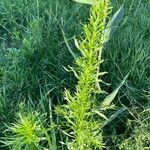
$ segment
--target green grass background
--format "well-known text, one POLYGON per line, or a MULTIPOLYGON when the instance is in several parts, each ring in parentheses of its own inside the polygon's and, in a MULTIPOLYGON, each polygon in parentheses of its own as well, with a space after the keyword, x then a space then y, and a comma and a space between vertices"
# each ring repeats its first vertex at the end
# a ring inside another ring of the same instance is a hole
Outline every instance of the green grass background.
MULTIPOLYGON (((70 0, 1 0, 0 3, 0 123, 0 135, 3 136, 3 132, 6 128, 5 124, 9 124, 14 122, 15 115, 20 109, 20 103, 23 102, 25 106, 25 111, 27 111, 31 108, 39 111, 42 113, 52 114, 55 121, 59 124, 59 119, 49 108, 50 103, 52 110, 58 104, 64 104, 63 92, 66 87, 74 91, 76 80, 72 73, 66 72, 63 67, 73 64, 73 58, 65 44, 61 29, 63 29, 68 40, 68 44, 73 51, 77 54, 77 49, 75 48, 73 38, 82 35, 82 25, 88 21, 89 13, 89 6, 76 3, 70 0)), ((122 3, 126 9, 124 19, 110 41, 106 45, 103 57, 105 61, 103 65, 103 70, 109 73, 103 77, 103 80, 111 84, 110 86, 104 87, 109 94, 115 88, 129 71, 131 71, 126 83, 120 91, 115 101, 116 105, 119 107, 123 105, 127 106, 131 113, 123 114, 117 118, 111 127, 107 127, 105 140, 107 144, 107 149, 143 150, 150 147, 149 131, 149 111, 143 112, 149 108, 150 92, 150 10, 150 0, 112 0, 113 13, 117 11, 122 3)), ((61 140, 61 133, 55 133, 58 135, 58 139, 61 140)), ((58 142, 58 149, 64 149, 58 142)))

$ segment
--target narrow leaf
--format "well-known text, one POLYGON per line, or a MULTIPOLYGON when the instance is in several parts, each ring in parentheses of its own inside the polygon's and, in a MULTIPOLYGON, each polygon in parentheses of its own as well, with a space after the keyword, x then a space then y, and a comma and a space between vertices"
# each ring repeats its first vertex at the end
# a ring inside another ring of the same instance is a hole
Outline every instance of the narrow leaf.
POLYGON ((103 39, 104 37, 103 41, 104 43, 108 42, 110 38, 111 38, 113 34, 116 30, 116 29, 123 18, 124 14, 124 8, 122 4, 121 6, 117 12, 113 15, 107 25, 105 31, 104 29, 103 36, 104 36, 103 39))
POLYGON ((67 39, 64 31, 63 30, 64 29, 60 29, 62 30, 62 36, 63 34, 64 41, 69 51, 72 55, 75 60, 79 57, 74 53, 70 47, 67 39))
POLYGON ((109 118, 108 119, 104 124, 103 127, 111 123, 112 123, 112 121, 116 119, 120 114, 127 110, 128 109, 123 107, 118 110, 109 118))
POLYGON ((118 87, 110 94, 105 98, 101 105, 102 108, 106 108, 109 107, 112 102, 116 96, 118 92, 122 86, 125 82, 129 74, 130 73, 128 73, 118 87))
POLYGON ((79 3, 87 4, 92 5, 95 3, 95 0, 73 0, 79 3))
POLYGON ((75 46, 80 50, 80 47, 78 42, 77 39, 74 39, 75 46))
POLYGON ((98 115, 102 118, 106 120, 108 120, 108 118, 103 114, 97 110, 94 110, 94 113, 98 115))

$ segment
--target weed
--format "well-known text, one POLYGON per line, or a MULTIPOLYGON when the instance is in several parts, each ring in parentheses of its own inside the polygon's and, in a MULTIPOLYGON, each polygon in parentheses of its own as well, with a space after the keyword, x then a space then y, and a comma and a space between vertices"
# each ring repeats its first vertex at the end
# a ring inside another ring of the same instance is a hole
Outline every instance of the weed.
MULTIPOLYGON (((80 41, 75 40, 77 48, 81 51, 81 56, 75 62, 75 67, 69 67, 74 73, 74 74, 78 80, 78 83, 76 87, 76 91, 72 95, 67 89, 65 93, 65 98, 67 101, 67 105, 63 105, 62 107, 57 107, 56 112, 62 115, 66 120, 67 129, 69 134, 68 139, 66 143, 68 148, 73 150, 77 149, 81 150, 88 149, 102 149, 103 146, 101 132, 101 126, 102 122, 101 119, 94 120, 96 105, 96 101, 97 93, 103 93, 99 85, 102 81, 99 77, 105 73, 99 71, 99 66, 102 62, 101 56, 103 45, 102 37, 103 35, 103 31, 106 25, 106 20, 110 12, 110 2, 103 0, 95 3, 91 9, 90 19, 89 20, 89 24, 84 25, 83 30, 84 28, 84 38, 80 41), (98 70, 98 78, 96 76, 98 70)), ((102 117, 97 117, 100 118, 102 117)))

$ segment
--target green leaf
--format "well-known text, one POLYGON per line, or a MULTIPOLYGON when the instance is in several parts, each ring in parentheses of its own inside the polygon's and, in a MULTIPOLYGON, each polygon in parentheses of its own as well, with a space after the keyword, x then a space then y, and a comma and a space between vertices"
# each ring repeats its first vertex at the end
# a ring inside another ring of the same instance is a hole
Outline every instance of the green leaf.
POLYGON ((109 41, 109 40, 112 36, 116 30, 116 29, 123 18, 124 14, 124 8, 122 4, 121 6, 117 12, 112 16, 106 27, 106 28, 103 33, 104 36, 103 39, 104 37, 103 42, 105 43, 109 41))
POLYGON ((78 58, 77 54, 74 53, 69 45, 68 41, 66 37, 65 33, 61 27, 62 34, 64 39, 64 41, 69 51, 75 60, 78 58))
POLYGON ((63 67, 67 72, 73 72, 76 78, 79 79, 79 76, 78 73, 76 71, 73 67, 68 66, 69 69, 67 69, 66 67, 63 67), (69 70, 70 69, 70 70, 69 70))
POLYGON ((109 107, 116 96, 118 92, 122 86, 125 82, 129 74, 130 73, 128 73, 118 87, 110 94, 105 98, 101 105, 102 110, 104 108, 105 108, 109 107))
POLYGON ((98 115, 102 118, 106 120, 108 120, 108 118, 103 114, 99 111, 98 110, 94 110, 94 113, 98 115))
POLYGON ((123 107, 121 108, 115 112, 112 116, 108 118, 108 120, 104 123, 103 127, 109 124, 114 120, 122 113, 128 109, 123 107))
POLYGON ((73 0, 79 3, 87 4, 92 5, 95 3, 95 0, 73 0))

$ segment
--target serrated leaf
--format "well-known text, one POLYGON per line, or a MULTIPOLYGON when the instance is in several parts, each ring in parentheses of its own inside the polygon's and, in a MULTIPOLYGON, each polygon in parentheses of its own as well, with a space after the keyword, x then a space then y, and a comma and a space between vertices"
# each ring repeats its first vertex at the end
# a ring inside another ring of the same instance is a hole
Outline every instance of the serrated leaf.
POLYGON ((104 43, 108 42, 110 38, 111 38, 113 34, 116 30, 116 29, 123 18, 124 14, 124 8, 122 4, 121 6, 117 12, 112 16, 106 27, 106 28, 103 33, 104 36, 103 39, 104 37, 103 41, 104 43))
POLYGON ((122 113, 128 109, 123 107, 121 108, 115 112, 112 116, 108 118, 108 120, 104 123, 103 127, 109 124, 114 120, 122 113))
POLYGON ((118 87, 110 94, 105 98, 101 105, 101 108, 105 108, 109 107, 116 96, 118 92, 122 86, 125 82, 129 74, 130 73, 128 73, 118 87))
POLYGON ((73 0, 79 3, 87 4, 92 5, 95 3, 95 0, 73 0))

